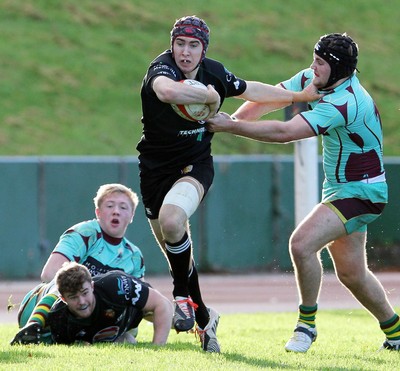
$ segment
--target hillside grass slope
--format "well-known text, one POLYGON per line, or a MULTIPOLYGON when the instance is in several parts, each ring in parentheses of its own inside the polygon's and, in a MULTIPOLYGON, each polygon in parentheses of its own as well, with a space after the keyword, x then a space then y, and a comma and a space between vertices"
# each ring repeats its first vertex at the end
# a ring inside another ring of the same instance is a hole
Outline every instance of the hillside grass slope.
MULTIPOLYGON (((359 77, 376 101, 384 124, 385 144, 385 155, 399 155, 399 135, 398 124, 400 103, 399 40, 398 1, 361 0, 328 2, 291 0, 285 1, 196 0, 167 2, 158 0, 69 0, 65 1, 43 0, 0 0, 0 31, 3 39, 0 45, 0 155, 137 155, 135 147, 141 135, 140 85, 148 65, 153 58, 169 47, 169 33, 174 21, 181 16, 195 14, 205 19, 211 29, 211 41, 208 56, 222 61, 233 73, 247 80, 260 80, 273 85, 311 64, 313 46, 322 34, 333 32, 346 32, 358 42, 360 48, 359 77)), ((292 153, 292 145, 277 145, 260 143, 224 134, 216 134, 213 147, 214 154, 243 154, 292 153)), ((222 109, 231 113, 242 101, 228 98, 222 109)), ((284 119, 281 111, 273 113, 271 117, 284 119)))

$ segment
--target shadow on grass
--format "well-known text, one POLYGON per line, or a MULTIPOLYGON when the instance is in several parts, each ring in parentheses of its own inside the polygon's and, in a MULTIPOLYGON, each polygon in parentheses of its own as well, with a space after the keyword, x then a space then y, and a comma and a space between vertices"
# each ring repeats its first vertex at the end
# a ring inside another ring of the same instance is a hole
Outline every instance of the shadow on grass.
MULTIPOLYGON (((176 341, 161 348, 157 347, 152 347, 157 351, 163 350, 175 352, 197 352, 202 353, 206 356, 215 357, 220 357, 224 358, 228 362, 233 363, 237 363, 242 366, 250 366, 262 368, 274 368, 278 369, 293 368, 293 367, 289 365, 282 362, 278 362, 270 361, 264 358, 251 357, 247 357, 242 354, 234 352, 223 352, 219 354, 215 353, 207 353, 201 349, 200 344, 196 345, 185 342, 176 341)), ((149 343, 139 343, 134 346, 145 349, 151 348, 153 344, 149 343)))

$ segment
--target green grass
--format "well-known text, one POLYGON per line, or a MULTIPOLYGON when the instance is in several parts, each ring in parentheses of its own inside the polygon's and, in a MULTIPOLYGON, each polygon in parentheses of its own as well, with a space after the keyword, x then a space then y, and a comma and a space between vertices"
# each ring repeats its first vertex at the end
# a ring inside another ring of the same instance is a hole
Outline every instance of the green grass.
POLYGON ((8 343, 17 329, 17 325, 1 325, 0 369, 9 370, 102 370, 255 370, 259 369, 300 370, 396 370, 399 364, 399 356, 398 352, 378 351, 384 337, 375 321, 365 310, 321 310, 318 315, 318 338, 307 354, 286 353, 283 346, 292 333, 291 325, 295 319, 293 313, 230 314, 222 316, 218 332, 222 350, 221 354, 209 354, 202 351, 194 336, 190 334, 171 332, 168 346, 161 348, 151 346, 152 327, 147 323, 142 323, 139 330, 138 345, 118 345, 110 344, 91 346, 9 346, 8 343))
MULTIPOLYGON (((347 32, 355 38, 360 46, 360 78, 375 99, 380 109, 385 131, 385 155, 398 155, 398 128, 400 85, 398 66, 400 24, 397 1, 361 0, 328 2, 295 0, 282 1, 200 0, 167 2, 160 0, 71 0, 65 1, 43 0, 0 0, 0 31, 3 39, 0 45, 0 155, 137 155, 135 148, 141 132, 140 84, 149 63, 158 54, 169 47, 169 34, 173 21, 182 15, 196 14, 204 18, 211 28, 211 43, 208 56, 223 61, 228 68, 239 76, 249 80, 260 80, 274 84, 311 64, 312 48, 321 34, 332 32, 347 32)), ((293 145, 268 145, 219 133, 214 140, 214 154, 253 153, 292 153, 293 145)), ((239 104, 239 100, 229 99, 222 108, 231 113, 239 104)), ((271 115, 276 118, 283 118, 283 112, 271 115)))

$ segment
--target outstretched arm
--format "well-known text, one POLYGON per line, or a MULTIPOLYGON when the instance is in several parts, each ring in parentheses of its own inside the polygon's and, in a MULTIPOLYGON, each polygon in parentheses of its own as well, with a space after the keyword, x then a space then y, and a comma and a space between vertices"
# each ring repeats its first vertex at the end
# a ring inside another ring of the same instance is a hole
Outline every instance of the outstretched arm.
POLYGON ((143 310, 146 312, 153 311, 153 326, 154 330, 153 339, 153 344, 160 345, 165 345, 167 341, 171 327, 173 314, 173 306, 171 302, 164 296, 156 290, 149 288, 149 296, 146 304, 143 310))
POLYGON ((225 132, 263 142, 278 143, 287 143, 310 137, 315 136, 315 133, 301 115, 297 115, 289 121, 286 122, 275 120, 249 121, 232 119, 227 113, 219 113, 207 122, 207 130, 214 132, 225 132))
POLYGON ((310 102, 321 98, 323 95, 320 94, 315 86, 311 84, 303 90, 299 92, 287 90, 281 87, 254 81, 246 81, 247 87, 244 93, 238 97, 252 102, 265 103, 279 103, 281 107, 296 102, 310 102))
MULTIPOLYGON (((267 113, 283 108, 295 102, 310 102, 319 99, 323 96, 318 91, 314 84, 309 84, 302 92, 294 92, 286 90, 280 85, 276 85, 274 88, 281 92, 282 96, 277 94, 275 98, 266 96, 264 101, 253 101, 249 100, 243 103, 232 115, 238 119, 251 120, 257 120, 267 113), (280 97, 290 94, 294 94, 293 101, 289 102, 279 101, 280 97)), ((272 93, 277 90, 271 90, 272 93)))

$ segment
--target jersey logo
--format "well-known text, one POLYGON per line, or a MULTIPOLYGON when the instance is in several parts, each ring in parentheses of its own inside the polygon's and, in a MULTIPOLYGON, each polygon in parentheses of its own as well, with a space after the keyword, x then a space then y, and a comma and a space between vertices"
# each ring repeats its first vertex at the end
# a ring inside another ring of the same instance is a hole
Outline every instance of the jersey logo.
POLYGON ((135 288, 134 293, 135 291, 135 295, 136 296, 132 297, 131 301, 132 305, 135 305, 139 300, 140 296, 140 292, 142 289, 142 285, 138 282, 140 281, 132 280, 132 282, 135 288))
POLYGON ((188 130, 180 130, 178 134, 179 137, 186 137, 193 136, 197 135, 198 137, 200 136, 202 137, 206 130, 205 127, 201 127, 199 128, 188 130))
POLYGON ((107 319, 112 319, 114 318, 116 313, 115 312, 113 309, 106 309, 104 312, 104 317, 109 318, 107 319))
POLYGON ((226 75, 226 81, 228 82, 232 81, 233 75, 230 71, 225 68, 224 68, 226 75))
POLYGON ((130 286, 129 285, 127 277, 123 276, 121 276, 117 278, 118 284, 118 289, 117 294, 120 295, 127 296, 130 290, 129 289, 130 286))
POLYGON ((93 343, 98 342, 110 342, 114 341, 117 337, 119 332, 119 327, 117 326, 112 326, 105 328, 96 333, 93 338, 93 343))
POLYGON ((176 71, 171 67, 169 65, 161 64, 164 62, 160 62, 152 67, 153 71, 159 75, 172 75, 175 77, 177 77, 176 71))

